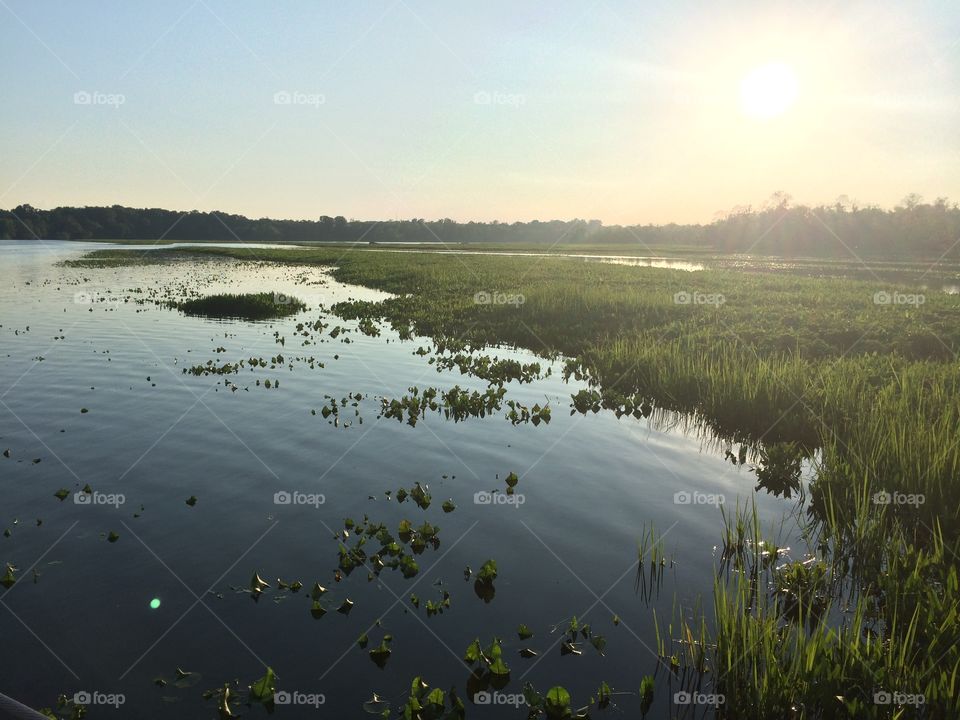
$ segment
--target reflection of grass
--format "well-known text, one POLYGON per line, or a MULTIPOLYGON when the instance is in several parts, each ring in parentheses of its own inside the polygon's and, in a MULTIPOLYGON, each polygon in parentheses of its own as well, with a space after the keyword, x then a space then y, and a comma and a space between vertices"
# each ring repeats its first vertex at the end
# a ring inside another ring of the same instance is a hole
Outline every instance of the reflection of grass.
MULTIPOLYGON (((195 248, 189 254, 334 265, 336 279, 388 291, 397 296, 380 303, 350 302, 334 308, 344 317, 387 320, 402 336, 427 335, 448 351, 500 342, 570 356, 566 371, 589 381, 590 390, 577 396, 575 407, 585 413, 605 408, 640 417, 662 409, 683 411, 729 440, 765 444, 758 481, 772 491, 794 490, 799 454, 819 448, 809 493, 810 531, 817 551, 816 572, 794 568, 777 580, 775 554, 743 560, 737 572, 718 581, 714 602, 713 638, 704 639, 699 620, 681 641, 697 651, 690 661, 728 699, 720 713, 732 717, 888 717, 893 706, 874 703, 874 692, 924 693, 929 717, 960 717, 960 644, 957 560, 960 555, 960 370, 955 355, 960 346, 960 299, 927 290, 923 304, 875 303, 876 292, 910 291, 877 282, 712 270, 695 273, 586 263, 568 259, 380 253, 324 248, 298 250, 195 248), (872 499, 878 491, 925 498, 922 504, 879 504, 872 499), (476 303, 477 293, 523 295, 522 304, 476 303), (721 305, 675 301, 680 298, 724 296, 721 305)), ((738 554, 762 553, 754 518, 736 517, 745 541, 730 544, 738 554)))
POLYGON ((305 308, 304 303, 296 298, 276 293, 249 293, 247 294, 218 294, 177 303, 176 307, 186 314, 190 315, 215 318, 236 318, 248 320, 262 320, 296 314, 305 308))

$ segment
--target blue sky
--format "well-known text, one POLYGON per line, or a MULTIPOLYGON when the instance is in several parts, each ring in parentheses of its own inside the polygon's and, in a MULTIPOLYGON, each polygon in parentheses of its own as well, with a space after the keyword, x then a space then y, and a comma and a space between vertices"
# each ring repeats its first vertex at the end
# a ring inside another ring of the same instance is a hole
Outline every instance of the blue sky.
POLYGON ((759 204, 780 189, 802 202, 830 202, 840 194, 889 207, 909 192, 960 199, 960 4, 953 2, 552 2, 376 2, 171 0, 161 3, 0 0, 0 60, 4 101, 0 107, 0 207, 117 204, 185 209, 216 209, 256 216, 311 218, 324 214, 361 218, 541 219, 583 217, 618 223, 707 221, 736 205, 759 204), (771 62, 788 68, 798 93, 788 109, 773 118, 750 117, 742 111, 742 78, 771 62))

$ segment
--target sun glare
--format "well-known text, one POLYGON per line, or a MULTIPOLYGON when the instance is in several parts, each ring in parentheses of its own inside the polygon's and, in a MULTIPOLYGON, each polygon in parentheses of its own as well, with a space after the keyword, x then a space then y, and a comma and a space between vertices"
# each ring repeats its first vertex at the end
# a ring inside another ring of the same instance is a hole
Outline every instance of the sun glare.
POLYGON ((740 102, 742 113, 751 118, 764 120, 774 118, 783 114, 796 102, 799 88, 796 74, 790 66, 780 63, 771 63, 752 69, 742 80, 740 86, 740 102))

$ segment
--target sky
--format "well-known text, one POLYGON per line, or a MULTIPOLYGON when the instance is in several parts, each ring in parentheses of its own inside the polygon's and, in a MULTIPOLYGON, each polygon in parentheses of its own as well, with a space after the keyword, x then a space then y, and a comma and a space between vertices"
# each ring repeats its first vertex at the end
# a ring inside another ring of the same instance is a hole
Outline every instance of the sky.
POLYGON ((328 0, 166 0, 160 4, 122 0, 0 0, 0 207, 100 205, 216 210, 256 217, 299 218, 340 215, 355 219, 446 218, 467 221, 597 218, 608 224, 707 222, 737 206, 760 205, 777 190, 807 204, 828 203, 841 196, 890 208, 909 193, 960 200, 960 4, 956 0, 755 2, 556 0, 552 2, 419 0, 336 2, 328 0))

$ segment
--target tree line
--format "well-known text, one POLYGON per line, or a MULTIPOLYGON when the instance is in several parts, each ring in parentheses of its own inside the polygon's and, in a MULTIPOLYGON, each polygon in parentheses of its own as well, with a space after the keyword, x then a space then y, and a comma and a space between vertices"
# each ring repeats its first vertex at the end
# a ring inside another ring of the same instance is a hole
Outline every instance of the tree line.
POLYGON ((930 203, 913 194, 891 209, 860 205, 841 196, 834 204, 815 206, 795 205, 785 193, 776 193, 761 207, 741 206, 721 215, 709 224, 605 226, 598 220, 540 221, 507 223, 417 219, 377 221, 349 220, 342 216, 322 216, 315 220, 254 219, 215 211, 208 212, 120 207, 60 207, 45 211, 26 205, 0 211, 0 239, 225 241, 230 242, 320 242, 373 243, 407 242, 480 243, 517 243, 547 245, 617 244, 709 250, 722 253, 751 253, 789 256, 840 257, 860 255, 938 258, 943 255, 960 255, 960 207, 941 197, 930 203))

